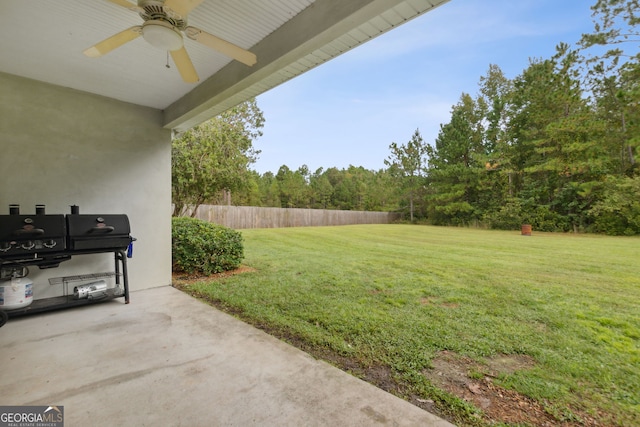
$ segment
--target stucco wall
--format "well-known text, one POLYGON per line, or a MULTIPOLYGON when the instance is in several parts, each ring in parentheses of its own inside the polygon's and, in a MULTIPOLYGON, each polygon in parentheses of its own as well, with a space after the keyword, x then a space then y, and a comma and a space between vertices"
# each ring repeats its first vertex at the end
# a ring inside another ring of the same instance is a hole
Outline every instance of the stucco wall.
MULTIPOLYGON (((22 214, 34 214, 36 204, 46 204, 46 213, 70 213, 70 205, 78 205, 81 213, 126 213, 129 217, 133 236, 138 239, 134 244, 134 255, 128 264, 131 290, 168 285, 171 279, 170 226, 170 158, 171 154, 170 131, 162 128, 160 111, 18 77, 0 73, 0 214, 8 214, 8 204, 20 204, 22 214)), ((50 286, 47 278, 113 270, 112 255, 80 255, 54 269, 41 270, 31 267, 29 278, 34 281, 34 299, 60 295, 61 286, 50 286)))

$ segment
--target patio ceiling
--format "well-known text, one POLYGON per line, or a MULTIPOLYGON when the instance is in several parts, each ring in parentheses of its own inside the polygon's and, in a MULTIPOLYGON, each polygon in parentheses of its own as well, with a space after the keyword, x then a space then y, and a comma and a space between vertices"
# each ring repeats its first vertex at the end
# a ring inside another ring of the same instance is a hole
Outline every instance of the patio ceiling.
POLYGON ((201 80, 194 84, 184 83, 168 53, 152 46, 140 37, 98 58, 89 58, 81 52, 112 35, 143 22, 138 13, 106 0, 22 0, 2 2, 0 6, 0 71, 164 111, 164 128, 183 131, 243 101, 256 96, 397 26, 448 1, 442 0, 205 0, 188 14, 188 24, 206 31, 254 53, 258 63, 249 67, 186 37, 183 42, 201 80))

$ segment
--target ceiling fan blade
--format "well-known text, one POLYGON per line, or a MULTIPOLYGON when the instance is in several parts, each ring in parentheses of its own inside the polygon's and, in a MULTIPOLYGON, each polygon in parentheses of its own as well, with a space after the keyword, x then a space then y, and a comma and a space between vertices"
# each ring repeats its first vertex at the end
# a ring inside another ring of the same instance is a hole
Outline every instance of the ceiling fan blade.
POLYGON ((126 0, 107 0, 110 2, 120 6, 134 11, 138 11, 142 9, 137 6, 137 5, 130 2, 126 0))
POLYGON ((83 53, 89 57, 99 57, 106 54, 115 49, 133 40, 141 35, 141 26, 135 26, 129 28, 106 39, 87 49, 83 53))
POLYGON ((195 27, 187 27, 184 31, 187 36, 192 39, 232 58, 249 66, 254 65, 257 61, 256 55, 238 46, 195 27))
MULTIPOLYGON (((204 0, 167 0, 164 2, 164 6, 170 9, 174 12, 179 15, 183 18, 187 16, 189 12, 198 6, 204 0)), ((126 1, 124 0, 115 0, 118 1, 126 1)))
POLYGON ((187 83, 195 83, 199 81, 199 78, 196 71, 194 66, 184 46, 177 50, 170 51, 173 60, 183 80, 187 83))

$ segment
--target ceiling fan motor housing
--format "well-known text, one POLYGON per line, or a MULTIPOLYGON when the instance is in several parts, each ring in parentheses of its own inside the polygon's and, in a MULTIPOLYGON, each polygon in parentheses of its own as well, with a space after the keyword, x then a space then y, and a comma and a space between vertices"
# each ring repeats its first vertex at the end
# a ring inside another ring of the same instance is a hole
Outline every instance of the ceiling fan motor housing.
POLYGON ((145 21, 154 21, 159 20, 167 22, 172 26, 180 30, 184 30, 187 26, 186 16, 181 16, 171 9, 164 6, 163 2, 153 1, 142 1, 137 9, 141 18, 145 21))
POLYGON ((180 49, 183 47, 183 38, 181 33, 170 24, 160 20, 155 20, 151 21, 146 21, 142 27, 142 36, 148 43, 155 47, 168 51, 172 51, 180 49))

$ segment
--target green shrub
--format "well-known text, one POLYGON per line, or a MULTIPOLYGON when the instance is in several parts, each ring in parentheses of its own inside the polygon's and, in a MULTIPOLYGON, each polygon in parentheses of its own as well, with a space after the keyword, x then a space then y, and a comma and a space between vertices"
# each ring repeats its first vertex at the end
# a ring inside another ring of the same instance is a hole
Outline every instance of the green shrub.
POLYGON ((191 274, 201 274, 208 275, 238 268, 244 256, 243 239, 241 233, 226 227, 189 217, 172 217, 172 261, 173 271, 191 274))

